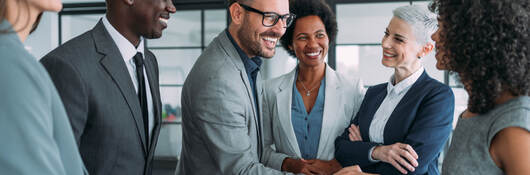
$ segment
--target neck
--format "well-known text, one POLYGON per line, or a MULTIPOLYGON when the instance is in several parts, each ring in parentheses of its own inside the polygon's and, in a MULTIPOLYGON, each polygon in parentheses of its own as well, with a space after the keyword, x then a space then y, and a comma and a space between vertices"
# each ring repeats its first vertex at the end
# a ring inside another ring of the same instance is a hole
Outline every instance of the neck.
POLYGON ((127 21, 122 19, 128 19, 126 18, 120 18, 118 14, 108 13, 107 12, 106 17, 111 25, 123 36, 131 43, 136 47, 138 47, 140 40, 140 36, 136 33, 130 30, 133 28, 129 26, 126 22, 127 21))
POLYGON ((305 82, 308 84, 312 84, 316 82, 321 81, 325 75, 325 69, 326 67, 324 63, 323 63, 316 66, 305 66, 301 64, 298 65, 299 68, 298 73, 298 80, 304 82, 305 82))
POLYGON ((7 0, 6 4, 8 8, 6 8, 6 20, 10 22, 14 31, 16 32, 22 43, 26 40, 37 18, 39 11, 34 9, 30 4, 23 4, 22 1, 12 0, 7 0), (27 5, 27 8, 24 6, 27 5))
POLYGON ((421 65, 418 60, 414 63, 408 67, 397 67, 395 68, 394 77, 394 85, 397 84, 410 76, 415 72, 420 69, 421 65))
POLYGON ((257 55, 253 54, 250 54, 250 53, 246 47, 243 47, 239 38, 238 31, 238 27, 237 29, 234 25, 230 25, 228 29, 228 31, 236 43, 243 51, 249 58, 255 57, 257 55))
POLYGON ((495 99, 495 104, 498 105, 503 104, 515 98, 517 98, 517 96, 515 96, 511 93, 510 92, 505 90, 506 91, 501 92, 500 96, 499 97, 495 99))

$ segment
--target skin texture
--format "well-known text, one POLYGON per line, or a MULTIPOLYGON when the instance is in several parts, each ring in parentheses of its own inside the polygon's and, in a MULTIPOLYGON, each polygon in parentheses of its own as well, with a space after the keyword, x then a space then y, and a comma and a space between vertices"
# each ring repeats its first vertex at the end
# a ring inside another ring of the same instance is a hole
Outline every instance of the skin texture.
POLYGON ((140 37, 151 39, 162 37, 162 32, 168 25, 163 21, 169 19, 171 13, 175 13, 176 9, 170 0, 123 0, 115 1, 107 0, 107 14, 106 16, 110 23, 126 38, 136 47, 139 43, 140 37))
MULTIPOLYGON (((249 57, 259 56, 265 58, 272 58, 275 53, 275 46, 279 39, 285 32, 284 26, 286 25, 284 20, 279 20, 274 26, 268 27, 263 26, 262 21, 263 15, 253 12, 247 11, 237 3, 233 3, 229 8, 232 20, 228 30, 236 42, 247 55, 249 57), (275 40, 271 41, 265 40, 265 38, 275 40)), ((263 12, 274 12, 281 15, 289 14, 289 6, 288 1, 274 0, 267 1, 255 0, 244 4, 263 12)))
POLYGON ((29 34, 31 30, 33 25, 37 19, 37 16, 43 12, 46 11, 59 12, 62 8, 62 4, 60 0, 10 0, 6 0, 6 12, 5 17, 12 25, 14 30, 17 31, 17 34, 22 42, 24 42, 29 34))
MULTIPOLYGON (((436 68, 440 70, 447 70, 446 64, 447 62, 445 55, 445 53, 441 51, 437 51, 435 55, 436 63, 436 68)), ((435 40, 435 48, 439 48, 443 45, 443 41, 441 39, 440 35, 440 31, 443 30, 443 26, 441 23, 441 21, 438 21, 439 26, 438 30, 434 33, 432 34, 431 38, 434 42, 435 40)))
POLYGON ((416 41, 416 39, 412 31, 412 27, 404 21, 396 17, 393 17, 390 22, 385 32, 385 34, 382 40, 383 56, 381 61, 384 66, 395 69, 395 85, 413 73, 418 70, 421 64, 418 58, 426 55, 432 50, 433 46, 430 42, 424 46, 419 45, 416 41), (386 54, 394 55, 392 57, 384 56, 386 54))

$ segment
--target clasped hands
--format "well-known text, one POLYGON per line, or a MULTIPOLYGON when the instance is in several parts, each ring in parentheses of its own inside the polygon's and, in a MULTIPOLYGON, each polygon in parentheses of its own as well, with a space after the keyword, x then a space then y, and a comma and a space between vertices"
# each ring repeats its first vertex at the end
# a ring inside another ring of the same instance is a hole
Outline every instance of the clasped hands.
POLYGON ((308 175, 330 175, 336 172, 342 168, 340 164, 334 159, 329 161, 314 159, 309 160, 301 159, 286 158, 283 162, 282 167, 282 171, 288 171, 296 174, 300 174, 300 173, 308 175))
MULTIPOLYGON (((389 145, 384 145, 376 146, 373 150, 371 155, 373 160, 379 160, 390 164, 403 174, 407 174, 407 172, 404 168, 408 169, 409 171, 413 172, 418 165, 417 158, 418 160, 418 156, 415 151, 410 145, 401 143, 396 143, 389 145)), ((349 141, 363 141, 361 135, 360 130, 358 126, 352 124, 348 129, 349 133, 349 141)))

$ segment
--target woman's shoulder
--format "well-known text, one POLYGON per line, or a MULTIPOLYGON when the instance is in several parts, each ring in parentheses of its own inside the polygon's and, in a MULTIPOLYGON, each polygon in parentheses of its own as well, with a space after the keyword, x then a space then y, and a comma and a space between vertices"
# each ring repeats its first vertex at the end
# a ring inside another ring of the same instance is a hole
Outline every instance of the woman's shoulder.
POLYGON ((525 129, 530 132, 530 96, 522 96, 511 100, 495 108, 491 111, 487 113, 482 117, 491 117, 492 121, 490 132, 490 138, 494 136, 496 133, 505 128, 512 127, 519 127, 525 129))

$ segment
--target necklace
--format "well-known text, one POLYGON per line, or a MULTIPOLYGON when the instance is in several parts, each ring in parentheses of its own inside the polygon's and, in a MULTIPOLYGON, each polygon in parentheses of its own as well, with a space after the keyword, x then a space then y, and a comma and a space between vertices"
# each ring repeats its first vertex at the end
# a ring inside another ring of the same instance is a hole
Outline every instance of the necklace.
POLYGON ((301 83, 302 87, 306 92, 306 96, 310 96, 312 91, 318 86, 316 86, 314 87, 309 90, 306 88, 302 81, 298 79, 299 82, 301 83))

